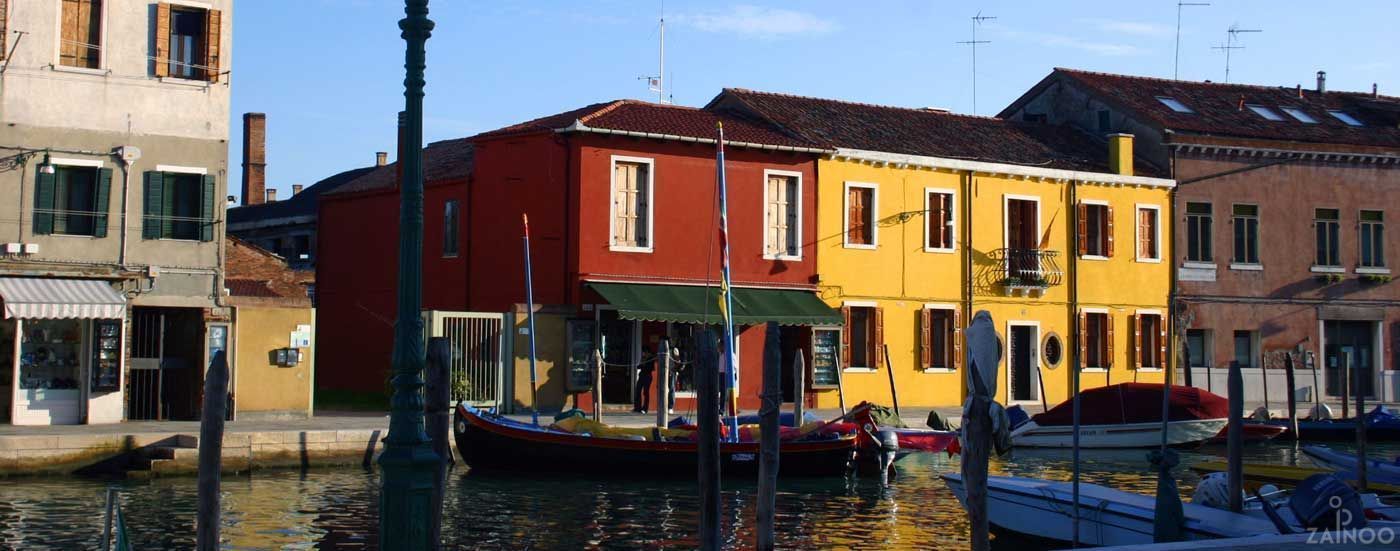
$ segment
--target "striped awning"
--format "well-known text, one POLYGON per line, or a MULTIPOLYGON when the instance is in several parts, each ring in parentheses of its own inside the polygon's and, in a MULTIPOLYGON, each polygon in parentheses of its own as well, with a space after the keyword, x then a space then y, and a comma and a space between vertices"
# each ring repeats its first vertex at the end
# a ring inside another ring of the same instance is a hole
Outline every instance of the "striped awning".
POLYGON ((46 278, 0 278, 0 297, 3 301, 5 318, 36 319, 104 319, 125 317, 126 299, 106 281, 46 278))

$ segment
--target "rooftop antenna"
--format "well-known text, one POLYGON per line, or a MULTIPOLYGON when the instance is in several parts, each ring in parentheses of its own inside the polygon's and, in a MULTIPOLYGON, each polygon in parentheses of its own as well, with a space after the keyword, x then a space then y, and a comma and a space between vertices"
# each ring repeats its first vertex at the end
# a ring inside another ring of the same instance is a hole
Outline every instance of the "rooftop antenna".
POLYGON ((661 15, 659 19, 659 67, 656 76, 644 76, 638 77, 638 80, 647 80, 649 86, 649 90, 658 94, 658 104, 665 104, 669 103, 665 91, 664 83, 665 67, 665 32, 664 9, 664 2, 662 2, 661 15))
POLYGON ((1178 0, 1178 14, 1176 30, 1174 67, 1173 80, 1179 80, 1179 56, 1180 36, 1182 13, 1182 8, 1189 6, 1210 6, 1210 3, 1198 2, 1186 2, 1178 0))
POLYGON ((972 114, 976 115, 977 111, 976 106, 976 49, 978 44, 988 44, 992 42, 988 41, 979 41, 976 37, 976 30, 983 21, 998 19, 994 16, 982 16, 980 9, 977 14, 971 18, 972 22, 972 40, 968 41, 960 41, 956 43, 970 45, 972 50, 972 114))
POLYGON ((1257 33, 1264 32, 1260 29, 1240 29, 1237 24, 1232 24, 1227 31, 1227 43, 1222 46, 1216 46, 1212 49, 1224 50, 1226 55, 1225 74, 1224 82, 1229 83, 1231 51, 1235 49, 1244 49, 1244 46, 1240 46, 1235 44, 1238 40, 1239 33, 1257 33))

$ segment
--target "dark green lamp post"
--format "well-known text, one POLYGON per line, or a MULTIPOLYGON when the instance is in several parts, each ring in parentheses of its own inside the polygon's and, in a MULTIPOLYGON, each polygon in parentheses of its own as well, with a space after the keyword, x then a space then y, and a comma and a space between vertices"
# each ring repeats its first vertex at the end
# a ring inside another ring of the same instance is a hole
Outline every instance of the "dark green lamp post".
POLYGON ((402 169, 398 285, 398 310, 394 334, 391 415, 384 451, 378 460, 381 470, 380 521, 380 549, 426 550, 438 547, 431 537, 433 523, 440 522, 432 505, 434 476, 438 461, 424 428, 423 370, 426 364, 421 314, 423 205, 422 135, 425 57, 425 44, 435 24, 428 18, 428 0, 406 0, 406 17, 399 22, 406 44, 405 80, 406 118, 401 163, 402 169))

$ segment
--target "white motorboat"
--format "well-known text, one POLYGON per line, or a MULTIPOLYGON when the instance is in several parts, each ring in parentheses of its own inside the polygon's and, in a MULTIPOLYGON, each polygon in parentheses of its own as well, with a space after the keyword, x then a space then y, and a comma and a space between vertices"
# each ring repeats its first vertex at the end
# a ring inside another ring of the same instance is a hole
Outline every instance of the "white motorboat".
MULTIPOLYGON (((1160 446, 1162 426, 1159 421, 1144 423, 1085 425, 1080 426, 1080 447, 1085 449, 1148 448, 1160 446)), ((1073 431, 1071 426, 1041 426, 1033 421, 1029 421, 1012 432, 1011 437, 1013 445, 1023 447, 1068 448, 1072 446, 1073 431)), ((1227 423, 1227 419, 1206 419, 1168 422, 1168 445, 1175 446, 1194 444, 1214 437, 1227 423)))
MULTIPOLYGON (((1088 449, 1147 448, 1160 446, 1162 442, 1161 404, 1163 385, 1146 383, 1123 383, 1081 391, 1080 447, 1088 449)), ((1173 386, 1169 398, 1169 414, 1167 426, 1167 445, 1180 446, 1203 442, 1215 436, 1227 425, 1228 402, 1223 398, 1197 388, 1173 386)), ((1070 448, 1073 444, 1072 400, 1014 425, 1010 436, 1014 447, 1070 448)))

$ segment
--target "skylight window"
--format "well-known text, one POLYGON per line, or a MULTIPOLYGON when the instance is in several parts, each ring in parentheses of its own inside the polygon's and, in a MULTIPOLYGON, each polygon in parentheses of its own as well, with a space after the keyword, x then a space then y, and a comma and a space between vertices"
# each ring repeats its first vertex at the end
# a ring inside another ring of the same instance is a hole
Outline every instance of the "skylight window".
POLYGON ((1364 125, 1360 121, 1344 111, 1334 110, 1329 110, 1328 113, 1334 117, 1350 126, 1354 126, 1359 127, 1364 125))
POLYGON ((1308 114, 1300 109, 1295 107, 1281 107, 1279 108, 1300 122, 1307 124, 1314 124, 1318 121, 1308 114))
POLYGON ((1253 104, 1247 104, 1246 107, 1267 120, 1276 121, 1284 121, 1283 117, 1276 112, 1266 106, 1253 104))
POLYGON ((1157 96, 1156 99, 1160 102, 1173 110, 1173 111, 1181 113, 1194 113, 1194 111, 1179 101, 1171 97, 1161 96, 1157 96))

